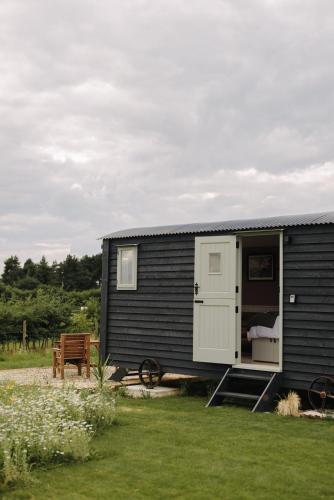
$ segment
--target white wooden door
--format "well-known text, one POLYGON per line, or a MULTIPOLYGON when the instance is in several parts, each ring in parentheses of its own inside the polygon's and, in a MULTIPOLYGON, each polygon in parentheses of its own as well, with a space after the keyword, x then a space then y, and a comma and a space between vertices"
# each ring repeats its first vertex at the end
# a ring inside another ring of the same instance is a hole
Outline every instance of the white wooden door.
POLYGON ((194 300, 193 360, 196 361, 229 364, 235 364, 236 338, 236 258, 237 254, 236 243, 236 236, 212 236, 195 238, 195 275, 194 300))

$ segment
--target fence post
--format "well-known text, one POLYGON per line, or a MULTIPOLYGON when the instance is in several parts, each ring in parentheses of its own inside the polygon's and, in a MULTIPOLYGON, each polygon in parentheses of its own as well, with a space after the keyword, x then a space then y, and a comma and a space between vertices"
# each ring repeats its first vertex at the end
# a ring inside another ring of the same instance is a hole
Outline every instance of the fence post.
POLYGON ((27 321, 25 320, 23 320, 22 337, 22 347, 25 351, 26 349, 26 345, 27 329, 27 321))

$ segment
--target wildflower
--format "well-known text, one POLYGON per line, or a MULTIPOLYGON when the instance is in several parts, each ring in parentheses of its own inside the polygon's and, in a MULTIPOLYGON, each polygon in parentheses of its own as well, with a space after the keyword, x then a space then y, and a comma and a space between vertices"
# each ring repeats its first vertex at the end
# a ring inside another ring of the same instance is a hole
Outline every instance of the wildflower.
MULTIPOLYGON (((115 401, 100 394, 84 395, 72 388, 66 387, 60 389, 47 387, 38 391, 27 391, 23 393, 18 388, 12 398, 7 399, 11 404, 0 403, 0 454, 9 466, 6 470, 16 471, 17 477, 25 472, 32 461, 36 464, 40 461, 51 460, 54 456, 60 461, 65 456, 74 460, 81 460, 87 458, 89 451, 89 443, 95 430, 100 426, 112 423, 115 412, 115 401)), ((5 477, 4 463, 0 463, 0 473, 5 477)))

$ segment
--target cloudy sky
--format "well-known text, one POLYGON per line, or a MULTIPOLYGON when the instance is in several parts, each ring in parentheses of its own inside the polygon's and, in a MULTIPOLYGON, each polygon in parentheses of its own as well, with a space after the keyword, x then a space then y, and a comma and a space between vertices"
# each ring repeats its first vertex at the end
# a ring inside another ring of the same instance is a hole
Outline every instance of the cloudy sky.
POLYGON ((78 255, 97 253, 100 248, 99 235, 127 227, 330 210, 334 209, 334 6, 333 0, 130 0, 0 0, 0 261, 11 254, 38 259, 45 254, 49 261, 62 259, 70 252, 78 255))

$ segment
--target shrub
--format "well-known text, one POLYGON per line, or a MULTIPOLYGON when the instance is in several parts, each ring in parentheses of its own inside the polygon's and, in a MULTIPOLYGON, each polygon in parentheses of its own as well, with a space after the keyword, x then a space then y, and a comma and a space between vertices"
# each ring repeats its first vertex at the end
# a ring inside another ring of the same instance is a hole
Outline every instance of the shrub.
POLYGON ((0 475, 3 483, 10 483, 19 480, 26 480, 29 476, 29 470, 32 465, 45 464, 54 462, 73 461, 85 461, 89 456, 90 450, 89 445, 93 434, 98 430, 113 423, 115 416, 115 399, 110 393, 102 392, 91 393, 87 392, 80 393, 72 387, 54 388, 22 388, 8 384, 2 391, 0 405, 0 475))
POLYGON ((29 326, 29 336, 33 337, 40 336, 49 332, 58 330, 64 328, 68 325, 71 312, 71 308, 69 304, 63 303, 59 297, 46 294, 43 290, 38 290, 36 297, 23 300, 17 299, 5 302, 0 302, 0 332, 20 332, 23 320, 26 320, 29 326))
POLYGON ((278 403, 276 411, 281 416, 295 416, 295 417, 299 416, 300 407, 301 401, 300 397, 296 392, 292 391, 290 391, 287 397, 283 399, 281 399, 278 403))
POLYGON ((93 374, 97 382, 97 384, 100 390, 104 390, 103 389, 108 378, 108 372, 109 354, 103 363, 101 356, 100 358, 100 356, 99 355, 97 364, 93 367, 93 374))
POLYGON ((91 320, 87 318, 87 315, 85 311, 81 311, 77 312, 73 312, 71 316, 69 325, 67 329, 67 332, 76 333, 80 333, 84 332, 89 333, 94 331, 94 324, 91 320))
POLYGON ((43 285, 33 290, 23 290, 5 285, 0 282, 0 346, 4 347, 8 343, 22 340, 22 324, 25 319, 27 323, 27 342, 34 347, 37 342, 44 347, 49 339, 54 340, 60 332, 93 332, 97 337, 99 329, 100 301, 98 289, 89 290, 78 292, 68 292, 60 288, 43 285))

